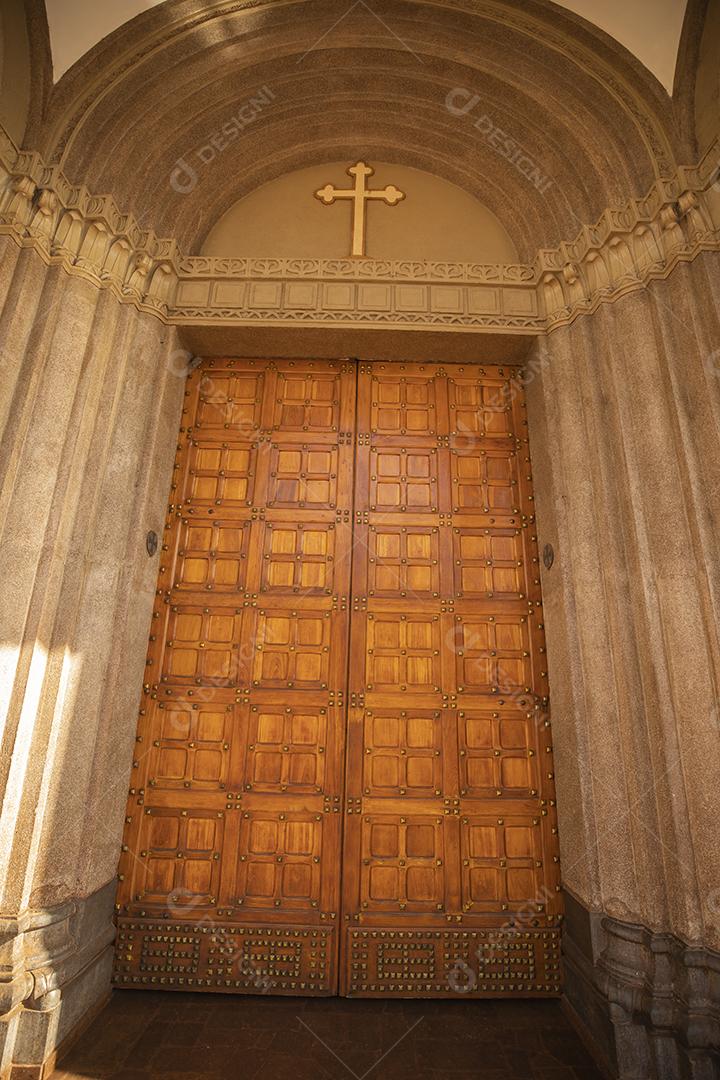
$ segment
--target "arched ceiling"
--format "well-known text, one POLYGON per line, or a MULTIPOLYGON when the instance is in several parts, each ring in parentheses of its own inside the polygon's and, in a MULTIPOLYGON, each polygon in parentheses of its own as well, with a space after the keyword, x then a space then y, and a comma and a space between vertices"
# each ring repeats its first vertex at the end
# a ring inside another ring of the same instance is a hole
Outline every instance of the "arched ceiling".
MULTIPOLYGON (((559 5, 593 23, 630 51, 655 76, 668 92, 672 93, 676 60, 687 0, 558 0, 559 5)), ((165 0, 45 0, 50 33, 54 74, 56 82, 79 59, 102 39, 138 14, 166 2, 165 0)), ((377 0, 368 0, 368 6, 376 4, 381 15, 383 5, 377 0)), ((208 0, 203 6, 211 9, 213 0, 208 0)), ((348 0, 347 10, 354 6, 353 0, 348 0)))
POLYGON ((177 239, 182 251, 197 251, 211 227, 231 205, 261 185, 297 169, 329 162, 363 160, 403 165, 434 174, 476 197, 504 224, 522 260, 576 235, 608 208, 644 195, 656 177, 671 175, 685 153, 670 100, 658 82, 636 59, 593 25, 548 0, 381 0, 354 0, 272 0, 145 0, 148 9, 89 51, 54 87, 43 120, 28 136, 28 142, 92 192, 112 192, 121 210, 134 212, 143 227, 177 239))

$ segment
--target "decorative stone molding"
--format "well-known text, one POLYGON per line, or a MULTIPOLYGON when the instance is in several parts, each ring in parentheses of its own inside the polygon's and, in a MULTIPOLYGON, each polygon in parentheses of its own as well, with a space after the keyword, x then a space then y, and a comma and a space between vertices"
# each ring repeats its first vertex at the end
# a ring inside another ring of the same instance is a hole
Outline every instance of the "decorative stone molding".
POLYGON ((445 329, 494 328, 536 332, 542 330, 542 319, 538 316, 536 291, 531 268, 519 265, 493 265, 361 260, 252 260, 197 258, 183 259, 171 314, 173 321, 181 324, 232 321, 272 323, 382 325, 440 328, 445 329))
POLYGON ((0 233, 10 234, 18 244, 34 248, 45 259, 114 292, 119 299, 174 325, 371 326, 375 328, 495 332, 536 335, 546 333, 659 277, 666 277, 678 262, 691 260, 702 250, 720 250, 720 194, 717 183, 720 146, 714 146, 697 167, 679 169, 670 180, 657 180, 646 197, 632 200, 622 210, 608 209, 594 226, 584 226, 576 240, 539 251, 533 265, 436 263, 364 259, 257 259, 181 256, 174 241, 142 228, 133 215, 120 213, 111 195, 94 196, 83 186, 71 185, 57 167, 47 167, 36 153, 19 151, 0 128, 0 233))
POLYGON ((654 933, 647 928, 588 911, 578 900, 566 893, 567 916, 564 933, 565 985, 568 1001, 577 1017, 582 1017, 583 1031, 603 1060, 608 1073, 622 1080, 675 1080, 679 1077, 700 1080, 714 1078, 720 1057, 720 956, 706 949, 690 946, 671 934, 654 933))
POLYGON ((4 1037, 13 1042, 13 1060, 23 1062, 22 1069, 16 1068, 10 1074, 12 1080, 18 1075, 29 1080, 36 1080, 52 1071, 54 1059, 53 1053, 97 999, 97 989, 108 979, 112 956, 111 948, 115 933, 112 914, 116 883, 114 879, 91 897, 75 900, 50 908, 25 912, 19 917, 1 919, 0 927, 0 1059, 4 1037))

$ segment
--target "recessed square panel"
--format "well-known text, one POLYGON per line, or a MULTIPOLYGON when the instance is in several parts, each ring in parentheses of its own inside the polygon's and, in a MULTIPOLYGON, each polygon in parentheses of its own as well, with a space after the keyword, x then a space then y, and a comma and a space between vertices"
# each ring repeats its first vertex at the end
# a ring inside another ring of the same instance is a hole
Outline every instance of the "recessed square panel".
POLYGON ((477 598, 503 600, 517 600, 527 594, 526 569, 524 562, 521 528, 471 527, 460 527, 452 529, 455 596, 468 599, 477 598))
POLYGON ((133 863, 133 893, 144 902, 163 904, 172 912, 174 905, 189 905, 192 909, 214 903, 218 892, 220 871, 219 854, 222 848, 223 822, 211 811, 197 809, 183 810, 164 808, 153 808, 142 816, 139 843, 144 855, 133 863))
POLYGON ((264 371, 233 371, 229 366, 219 365, 203 372, 199 385, 199 396, 195 421, 195 429, 217 429, 228 439, 243 438, 252 441, 260 427, 260 413, 264 390, 265 375, 264 371))
POLYGON ((483 710, 465 709, 458 714, 458 732, 459 766, 461 793, 473 798, 485 798, 508 797, 527 798, 536 793, 539 782, 535 769, 535 758, 531 748, 531 730, 534 714, 528 708, 529 716, 519 715, 509 716, 499 710, 483 710))
POLYGON ((437 511, 438 492, 437 485, 437 450, 422 448, 410 449, 395 447, 372 448, 370 453, 369 502, 371 511, 394 513, 428 513, 437 511))
POLYGON ((328 736, 328 711, 327 707, 278 704, 274 705, 253 705, 250 712, 249 743, 246 771, 246 782, 254 792, 322 792, 324 783, 328 736))
POLYGON ((531 685, 532 668, 529 647, 527 616, 478 616, 464 615, 455 617, 453 640, 458 692, 489 694, 498 693, 512 693, 531 685))
POLYGON ((271 448, 267 506, 276 508, 333 509, 337 501, 338 446, 303 444, 285 444, 274 442, 271 448))
POLYGON ((466 814, 461 818, 462 893, 464 910, 476 913, 496 911, 505 904, 507 910, 523 910, 536 914, 538 905, 546 902, 542 869, 540 828, 531 818, 514 815, 493 816, 478 814, 466 814))
POLYGON ((161 680, 180 684, 207 683, 217 688, 237 685, 244 675, 245 665, 240 649, 242 615, 233 609, 218 610, 179 604, 173 606, 170 614, 161 671, 161 680))
POLYGON ((256 447, 252 444, 224 445, 201 439, 193 442, 189 457, 189 473, 186 485, 187 494, 183 506, 204 510, 219 507, 234 509, 251 505, 253 499, 257 453, 256 447))
POLYGON ((337 531, 334 523, 301 523, 288 522, 283 524, 266 523, 263 541, 263 555, 261 583, 261 591, 270 593, 303 595, 332 594, 334 586, 334 571, 336 563, 336 545, 337 531))
POLYGON ((274 413, 274 427, 284 431, 330 432, 339 430, 340 400, 340 372, 300 370, 279 372, 274 413))
POLYGON ((469 512, 487 514, 511 515, 519 512, 516 457, 514 451, 507 449, 487 449, 481 441, 471 445, 466 442, 461 449, 452 449, 450 458, 453 508, 456 513, 469 512))
POLYGON ((273 910, 280 906, 285 910, 310 909, 319 903, 321 882, 321 863, 323 851, 323 817, 293 809, 276 813, 259 810, 246 811, 241 820, 239 846, 240 855, 234 891, 244 908, 273 910))
POLYGON ((407 597, 411 599, 428 599, 440 596, 439 531, 437 527, 402 527, 398 525, 372 525, 369 530, 368 541, 368 584, 370 596, 385 597, 407 597))
POLYGON ((443 869, 444 853, 443 818, 429 815, 404 815, 385 814, 363 816, 361 843, 362 857, 361 890, 369 910, 402 911, 406 909, 416 911, 435 911, 442 907, 444 879, 443 869))
POLYGON ((473 377, 464 378, 451 375, 448 379, 448 392, 452 434, 458 440, 454 445, 463 445, 463 440, 471 441, 475 436, 490 439, 508 439, 513 434, 512 423, 512 393, 509 380, 487 376, 480 379, 473 377))
POLYGON ((441 630, 439 616, 431 614, 403 615, 396 613, 376 612, 367 616, 367 648, 366 671, 367 688, 379 691, 435 692, 440 688, 440 669, 441 630))
POLYGON ((263 609, 258 614, 254 644, 254 660, 252 665, 253 685, 261 688, 326 689, 329 683, 332 637, 332 621, 330 612, 281 609, 263 609))
POLYGON ((154 702, 153 722, 158 735, 150 752, 149 780, 156 789, 194 791, 223 790, 229 778, 232 738, 245 739, 237 705, 204 701, 194 701, 189 696, 172 700, 154 702))
POLYGON ((180 592, 195 592, 238 593, 244 590, 246 581, 247 561, 250 533, 250 522, 209 519, 184 518, 181 523, 177 559, 172 587, 180 592))
POLYGON ((442 794, 442 738, 440 713, 410 709, 391 712, 386 710, 366 711, 363 720, 364 741, 363 750, 363 791, 374 797, 395 797, 399 796, 432 797, 442 794))
POLYGON ((379 434, 391 435, 418 434, 434 434, 437 428, 436 384, 434 379, 419 376, 397 377, 376 375, 372 383, 371 428, 379 434))

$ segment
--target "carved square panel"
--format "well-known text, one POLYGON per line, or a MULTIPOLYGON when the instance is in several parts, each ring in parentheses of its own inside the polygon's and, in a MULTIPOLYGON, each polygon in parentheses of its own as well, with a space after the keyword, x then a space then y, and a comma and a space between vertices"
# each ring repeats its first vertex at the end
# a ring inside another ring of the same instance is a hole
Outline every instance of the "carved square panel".
POLYGON ((279 372, 273 419, 274 427, 287 431, 315 431, 330 432, 339 430, 340 402, 340 373, 331 371, 313 372, 300 369, 294 372, 279 372))
POLYGON ((422 434, 434 434, 437 429, 437 405, 435 379, 417 376, 405 377, 375 375, 372 380, 371 429, 374 433, 387 435, 422 434))
POLYGON ((253 810, 244 813, 241 822, 236 889, 237 900, 246 908, 310 909, 320 904, 323 817, 301 811, 278 813, 253 810))
POLYGON ((243 738, 236 705, 193 700, 189 698, 155 702, 152 726, 156 734, 149 760, 149 785, 161 790, 188 789, 199 791, 216 791, 226 789, 230 770, 230 751, 233 737, 243 738))
POLYGON ((231 609, 209 609, 196 606, 178 604, 173 606, 169 617, 166 646, 163 656, 162 680, 175 682, 181 685, 198 681, 217 685, 234 685, 242 677, 239 647, 242 615, 231 609))
POLYGON ((478 447, 459 450, 454 448, 450 455, 453 505, 456 512, 468 511, 477 513, 510 514, 517 512, 518 493, 516 471, 516 458, 511 450, 485 450, 478 447))
POLYGON ((470 693, 509 693, 531 685, 532 668, 530 659, 527 620, 526 616, 478 616, 464 615, 455 617, 453 639, 458 690, 470 693))
POLYGON ((180 593, 194 591, 204 591, 222 593, 236 593, 245 590, 250 533, 250 522, 194 519, 185 517, 181 522, 179 534, 179 546, 172 587, 180 593))
POLYGON ((368 690, 383 691, 433 692, 440 688, 441 678, 440 660, 441 638, 440 616, 429 614, 406 615, 392 612, 367 614, 367 634, 366 681, 368 690))
POLYGON ((392 302, 392 289, 389 284, 381 283, 359 283, 358 288, 358 310, 363 311, 390 311, 392 302))
POLYGON ((424 599, 440 596, 439 531, 437 527, 386 525, 373 526, 369 528, 368 543, 368 583, 370 596, 385 597, 406 597, 424 599))
POLYGON ((383 447, 370 449, 370 475, 369 504, 372 511, 396 513, 406 512, 411 513, 436 512, 438 499, 437 454, 435 449, 383 447))
POLYGON ((485 376, 480 380, 475 377, 448 376, 448 385, 451 431, 456 438, 452 445, 469 448, 475 437, 507 438, 512 434, 511 391, 509 381, 485 376))
POLYGON ((534 824, 531 817, 518 815, 506 816, 498 820, 497 816, 469 814, 461 818, 462 895, 464 911, 496 911, 504 905, 511 910, 522 908, 534 913, 538 904, 545 903, 542 869, 541 835, 539 825, 534 824))
POLYGON ((444 876, 443 868, 444 856, 443 818, 430 815, 387 815, 363 815, 361 839, 362 866, 361 875, 361 894, 364 908, 370 911, 400 911, 410 908, 413 912, 438 910, 443 904, 444 876))
POLYGON ((434 797, 442 794, 442 737, 440 712, 413 709, 408 711, 392 710, 367 711, 364 716, 363 792, 373 797, 396 796, 434 797))
POLYGON ((196 809, 160 808, 145 808, 142 814, 136 857, 133 861, 133 899, 149 903, 163 903, 177 917, 185 910, 215 902, 218 894, 224 819, 217 817, 214 811, 196 809))
POLYGON ((270 471, 267 506, 277 508, 287 508, 334 509, 337 499, 338 447, 325 444, 306 444, 273 442, 271 450, 270 471))
POLYGON ((248 306, 251 308, 270 309, 279 307, 281 303, 282 291, 282 285, 278 282, 267 281, 265 282, 251 282, 249 291, 248 306))
POLYGON ((526 798, 536 791, 539 782, 537 776, 531 744, 531 732, 532 716, 528 718, 521 713, 506 714, 490 710, 467 710, 459 712, 458 723, 459 766, 461 794, 479 798, 509 797, 514 798, 526 798))
POLYGON ((281 523, 269 523, 265 524, 261 586, 262 592, 299 594, 303 595, 332 594, 334 587, 334 573, 336 562, 336 547, 337 531, 334 523, 296 523, 289 521, 281 523))
POLYGON ((202 375, 199 386, 199 397, 194 425, 196 429, 217 428, 235 438, 240 437, 251 441, 260 426, 260 411, 264 390, 265 376, 263 371, 232 371, 228 366, 207 369, 202 375))
POLYGON ((278 705, 253 705, 250 712, 249 741, 246 775, 246 782, 255 792, 322 792, 325 779, 325 764, 327 760, 328 730, 328 711, 326 707, 278 705))
POLYGON ((523 543, 520 529, 476 528, 453 528, 453 566, 455 593, 456 597, 475 598, 494 598, 498 600, 520 599, 526 592, 526 575, 523 557, 523 543))
POLYGON ((231 445, 224 445, 206 440, 200 439, 194 441, 189 454, 189 473, 186 485, 187 496, 184 504, 197 508, 216 507, 220 506, 231 509, 251 505, 253 499, 256 467, 256 450, 253 445, 235 442, 231 445))
POLYGON ((435 311, 448 313, 455 313, 459 314, 463 312, 464 302, 464 289, 459 287, 438 285, 431 287, 431 301, 435 311))
POLYGON ((303 610, 259 610, 254 644, 255 652, 252 675, 254 686, 265 688, 327 689, 329 682, 332 636, 332 618, 330 612, 303 610))

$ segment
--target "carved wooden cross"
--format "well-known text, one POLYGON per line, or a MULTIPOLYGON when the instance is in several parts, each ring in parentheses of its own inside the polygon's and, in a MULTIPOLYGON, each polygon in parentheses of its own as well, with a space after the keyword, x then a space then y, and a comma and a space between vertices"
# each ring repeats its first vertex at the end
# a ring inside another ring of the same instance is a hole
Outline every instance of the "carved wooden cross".
POLYGON ((365 205, 367 199, 380 199, 392 206, 404 198, 406 194, 391 184, 382 189, 372 190, 366 188, 366 178, 374 174, 374 169, 361 161, 347 169, 347 173, 355 178, 354 187, 349 189, 338 189, 329 184, 315 192, 315 196, 326 205, 330 205, 338 198, 353 199, 352 256, 365 256, 365 205))

